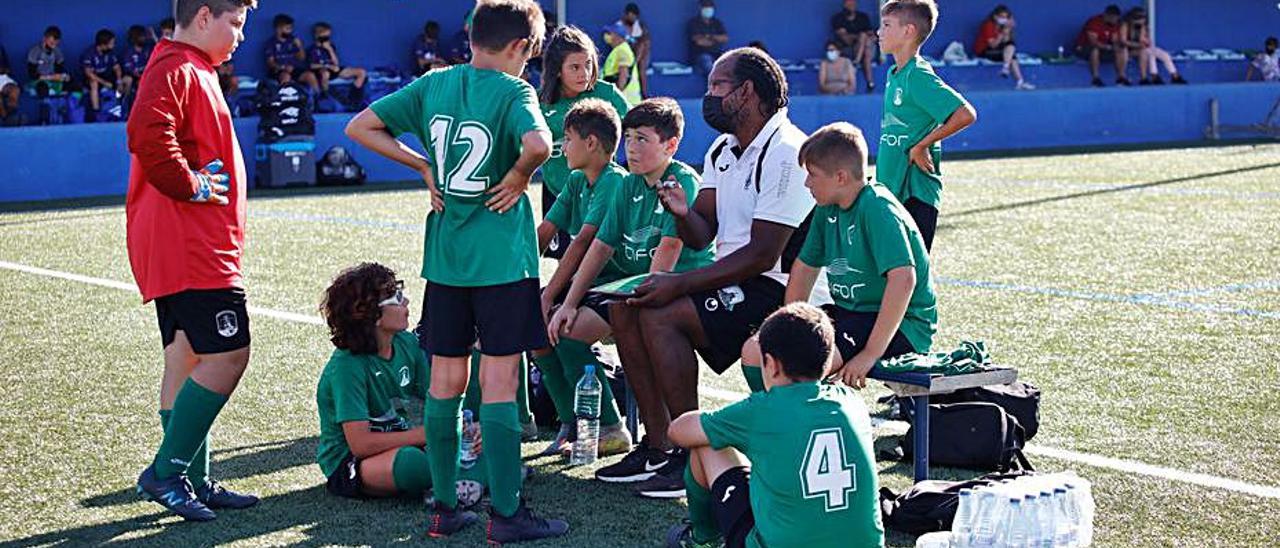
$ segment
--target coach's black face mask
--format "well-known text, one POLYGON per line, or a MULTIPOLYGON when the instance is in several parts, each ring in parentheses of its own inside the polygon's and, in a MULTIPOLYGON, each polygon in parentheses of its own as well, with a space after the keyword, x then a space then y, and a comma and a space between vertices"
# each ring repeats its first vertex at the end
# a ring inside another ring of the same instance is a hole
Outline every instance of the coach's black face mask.
POLYGON ((708 94, 703 97, 702 114, 705 122, 713 129, 720 133, 732 133, 735 128, 735 119, 736 113, 729 113, 724 108, 724 99, 735 92, 740 88, 736 88, 725 96, 715 96, 708 94))

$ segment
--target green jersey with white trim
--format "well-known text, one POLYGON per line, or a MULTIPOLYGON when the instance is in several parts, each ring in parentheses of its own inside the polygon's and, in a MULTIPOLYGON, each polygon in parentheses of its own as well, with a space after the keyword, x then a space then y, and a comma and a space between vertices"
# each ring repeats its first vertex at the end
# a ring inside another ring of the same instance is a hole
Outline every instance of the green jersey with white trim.
POLYGON ((713 449, 732 447, 743 453, 751 461, 750 502, 756 523, 747 540, 748 547, 799 546, 810 548, 880 547, 884 545, 884 532, 879 508, 877 471, 873 457, 870 418, 861 398, 849 387, 805 381, 752 394, 747 399, 701 417, 702 426, 713 449))
POLYGON ((412 133, 427 145, 427 155, 444 202, 444 211, 430 213, 426 220, 422 276, 430 282, 453 286, 472 287, 498 285, 538 277, 537 239, 532 209, 527 195, 521 196, 515 208, 501 214, 489 210, 484 203, 493 196, 486 191, 498 185, 518 160, 522 149, 522 136, 531 131, 549 132, 538 105, 533 88, 524 81, 496 70, 478 69, 468 64, 430 71, 402 89, 377 101, 370 107, 393 135, 412 133))
POLYGON ((941 143, 934 143, 929 150, 936 173, 927 173, 910 162, 909 150, 949 118, 965 101, 962 96, 937 76, 929 62, 918 56, 910 60, 900 70, 894 64, 890 67, 885 89, 880 141, 876 161, 876 180, 884 184, 902 202, 915 198, 936 208, 941 205, 941 143))

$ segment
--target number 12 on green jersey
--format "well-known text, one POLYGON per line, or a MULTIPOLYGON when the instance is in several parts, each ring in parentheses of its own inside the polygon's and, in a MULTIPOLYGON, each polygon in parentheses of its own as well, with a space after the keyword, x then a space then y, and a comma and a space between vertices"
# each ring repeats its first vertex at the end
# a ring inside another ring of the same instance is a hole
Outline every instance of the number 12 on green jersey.
POLYGON ((843 432, 838 428, 816 430, 811 433, 800 472, 805 499, 823 497, 827 513, 847 509, 849 502, 849 495, 856 490, 854 474, 854 464, 846 461, 844 453, 843 432))
POLYGON ((488 189, 490 182, 489 176, 476 176, 489 157, 492 143, 492 132, 483 124, 472 121, 465 121, 458 125, 456 133, 454 131, 454 118, 447 115, 434 115, 429 124, 431 146, 435 154, 435 162, 441 169, 437 170, 437 177, 441 180, 446 193, 467 197, 474 197, 482 194, 488 189), (458 158, 450 158, 449 153, 456 147, 465 147, 467 148, 458 158))

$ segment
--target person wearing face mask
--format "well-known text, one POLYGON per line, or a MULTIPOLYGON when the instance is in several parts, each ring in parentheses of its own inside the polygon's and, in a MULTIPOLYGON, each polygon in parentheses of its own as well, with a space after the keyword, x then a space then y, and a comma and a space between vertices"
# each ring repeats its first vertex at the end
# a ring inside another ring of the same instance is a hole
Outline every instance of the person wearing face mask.
POLYGON ((1159 65, 1163 66, 1173 84, 1185 84, 1189 83, 1180 74, 1169 52, 1155 45, 1151 36, 1147 12, 1144 8, 1136 7, 1129 10, 1125 15, 1120 36, 1123 43, 1129 50, 1130 56, 1137 59, 1140 78, 1139 85, 1163 85, 1164 81, 1159 74, 1159 65))
POLYGON ((700 9, 699 15, 691 19, 686 27, 690 50, 690 63, 703 74, 709 74, 717 57, 723 52, 724 45, 728 40, 727 32, 722 22, 715 17, 716 10, 714 0, 699 0, 700 9))
POLYGON ((286 14, 278 14, 273 18, 274 34, 266 49, 266 62, 270 76, 283 85, 293 81, 298 81, 308 86, 313 90, 319 90, 319 85, 315 75, 306 65, 306 51, 301 40, 294 35, 294 19, 286 14))
POLYGON ((1267 38, 1265 42, 1264 51, 1257 54, 1250 63, 1246 76, 1246 81, 1252 80, 1255 69, 1259 74, 1263 82, 1275 82, 1280 81, 1280 53, 1276 50, 1280 40, 1273 36, 1267 38))
MULTIPOLYGON (((703 100, 703 120, 719 134, 704 158, 703 180, 691 207, 681 186, 658 190, 663 206, 674 218, 677 233, 686 248, 703 249, 714 241, 717 260, 709 265, 680 273, 653 273, 637 287, 621 312, 611 312, 613 331, 622 364, 637 397, 647 436, 638 447, 618 464, 597 470, 596 478, 608 482, 637 482, 636 493, 651 498, 684 497, 687 452, 674 446, 666 433, 673 417, 698 408, 698 353, 716 373, 722 373, 738 360, 744 344, 766 316, 781 306, 788 274, 782 265, 792 265, 816 201, 804 188, 805 171, 798 163, 798 151, 807 136, 788 119, 788 84, 779 64, 765 52, 750 47, 731 50, 717 60, 708 78, 708 91, 703 100)), ((759 384, 759 368, 755 368, 756 378, 748 383, 759 384)))
POLYGON ((1001 76, 1007 78, 1011 73, 1015 80, 1015 90, 1035 90, 1035 86, 1025 81, 1016 56, 1016 46, 1014 40, 1015 21, 1008 7, 1004 5, 997 5, 980 27, 974 46, 975 55, 993 61, 1002 62, 1001 76))
POLYGON ((343 67, 340 62, 332 36, 333 31, 332 26, 325 22, 318 22, 313 27, 314 42, 308 53, 308 61, 313 72, 318 75, 319 90, 323 93, 327 93, 331 79, 352 79, 357 98, 361 96, 368 72, 361 67, 343 67))
POLYGON ((831 95, 848 95, 856 92, 856 72, 852 62, 847 58, 842 56, 837 42, 833 40, 827 42, 825 59, 821 63, 819 69, 819 89, 822 94, 831 95))

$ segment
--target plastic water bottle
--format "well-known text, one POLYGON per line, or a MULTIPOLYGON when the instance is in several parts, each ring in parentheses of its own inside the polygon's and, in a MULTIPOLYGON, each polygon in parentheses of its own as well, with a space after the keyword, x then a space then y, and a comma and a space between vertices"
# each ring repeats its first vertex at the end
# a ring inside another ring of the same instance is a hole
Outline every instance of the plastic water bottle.
POLYGON ((570 461, 570 465, 579 465, 595 463, 598 457, 599 421, 602 387, 596 376, 594 365, 587 365, 583 376, 576 385, 574 405, 577 424, 577 438, 573 445, 570 461))
POLYGON ((1053 495, 1054 517, 1054 547, 1061 547, 1075 546, 1077 542, 1076 533, 1077 527, 1069 507, 1069 489, 1064 486, 1054 488, 1053 495))
POLYGON ((951 548, 955 546, 953 538, 953 533, 944 531, 942 532, 932 532, 919 536, 915 544, 915 548, 951 548))
POLYGON ((473 467, 477 460, 478 454, 476 450, 476 441, 478 437, 478 430, 472 410, 463 410, 463 417, 462 434, 459 443, 459 461, 461 469, 469 469, 473 467))
POLYGON ((1055 539, 1056 521, 1053 492, 1042 490, 1037 499, 1037 534, 1034 545, 1038 548, 1055 548, 1055 539))
POLYGON ((977 504, 971 536, 970 545, 975 548, 990 548, 996 546, 999 540, 1000 527, 1004 520, 1006 498, 997 495, 993 488, 987 488, 978 492, 977 504))
POLYGON ((1029 516, 1022 497, 1012 496, 1007 499, 1009 510, 1003 523, 1005 527, 1002 546, 1009 548, 1026 548, 1029 535, 1029 516))
POLYGON ((973 531, 975 518, 975 509, 977 497, 973 489, 966 488, 960 491, 958 499, 957 510, 952 525, 952 545, 956 548, 969 548, 973 531))

